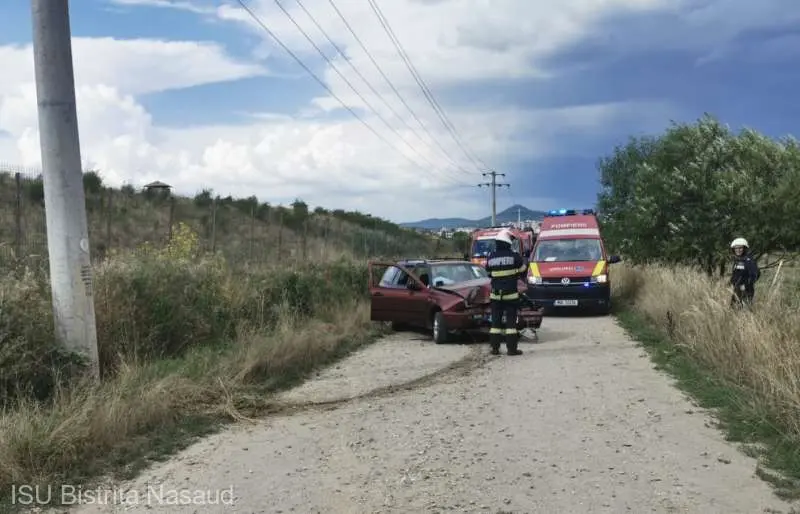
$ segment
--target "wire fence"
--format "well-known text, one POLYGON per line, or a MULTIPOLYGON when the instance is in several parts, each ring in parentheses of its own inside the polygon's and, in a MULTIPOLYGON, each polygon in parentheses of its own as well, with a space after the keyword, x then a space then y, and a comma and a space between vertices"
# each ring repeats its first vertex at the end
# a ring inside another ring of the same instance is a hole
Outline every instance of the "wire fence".
MULTIPOLYGON (((274 261, 328 260, 346 256, 361 258, 431 251, 438 244, 425 237, 398 228, 387 231, 386 222, 366 216, 358 224, 342 218, 353 214, 342 211, 329 212, 320 209, 310 212, 304 203, 298 202, 289 207, 259 203, 255 197, 240 199, 216 196, 209 190, 203 190, 193 198, 175 196, 166 184, 136 190, 131 185, 116 189, 103 186, 100 176, 93 172, 86 172, 84 178, 89 235, 93 260, 102 260, 116 251, 139 251, 143 248, 163 247, 173 238, 176 227, 187 226, 199 237, 200 246, 204 252, 221 252, 234 264, 256 264, 274 261)), ((0 164, 0 264, 47 262, 47 243, 43 184, 40 170, 0 164)))

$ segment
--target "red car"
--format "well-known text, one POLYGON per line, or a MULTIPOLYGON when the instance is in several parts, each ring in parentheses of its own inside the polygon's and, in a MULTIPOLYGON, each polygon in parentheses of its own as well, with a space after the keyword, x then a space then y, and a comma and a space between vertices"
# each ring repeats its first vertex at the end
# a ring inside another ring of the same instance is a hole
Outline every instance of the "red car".
MULTIPOLYGON (((431 330, 435 342, 440 344, 449 341, 453 333, 488 333, 490 322, 489 296, 490 292, 490 279, 484 267, 465 260, 441 260, 407 260, 392 262, 382 262, 374 261, 369 263, 371 306, 371 317, 373 321, 391 322, 394 328, 409 326, 431 330)), ((525 295, 527 287, 521 280, 518 289, 523 296, 516 325, 519 330, 530 329, 535 333, 542 323, 543 308, 529 301, 525 295)))

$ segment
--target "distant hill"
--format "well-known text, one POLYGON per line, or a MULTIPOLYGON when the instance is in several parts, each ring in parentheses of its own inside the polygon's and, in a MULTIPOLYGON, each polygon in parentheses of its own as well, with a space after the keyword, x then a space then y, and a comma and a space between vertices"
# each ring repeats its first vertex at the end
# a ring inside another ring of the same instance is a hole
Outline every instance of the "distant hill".
MULTIPOLYGON (((436 218, 426 219, 414 222, 400 223, 400 226, 411 228, 417 228, 433 230, 443 228, 473 227, 477 228, 491 225, 491 215, 481 219, 473 220, 462 218, 436 218)), ((523 220, 532 219, 541 220, 546 213, 542 211, 531 210, 521 205, 514 205, 504 210, 497 213, 497 224, 503 223, 517 221, 518 217, 523 220)))

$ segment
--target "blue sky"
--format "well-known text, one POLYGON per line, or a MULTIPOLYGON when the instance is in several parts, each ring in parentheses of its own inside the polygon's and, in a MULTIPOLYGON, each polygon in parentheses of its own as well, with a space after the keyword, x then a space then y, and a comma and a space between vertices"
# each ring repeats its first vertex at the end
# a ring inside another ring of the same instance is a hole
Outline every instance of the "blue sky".
MULTIPOLYGON (((403 149, 418 167, 397 152, 404 140, 388 129, 315 51, 271 0, 249 0, 256 13, 338 96, 391 144, 380 141, 343 108, 233 3, 156 0, 72 0, 71 9, 83 157, 114 183, 163 179, 189 195, 206 186, 223 194, 256 195, 264 201, 286 204, 298 196, 317 206, 360 209, 401 222, 428 217, 481 217, 489 213, 488 192, 471 186, 483 181, 475 163, 466 158, 429 105, 366 2, 335 2, 404 98, 449 156, 445 156, 422 132, 333 11, 328 0, 304 0, 304 4, 401 119, 396 118, 341 59, 340 70, 415 150, 403 149), (451 159, 467 171, 445 168, 451 159)), ((800 88, 800 69, 791 60, 800 48, 800 4, 786 0, 765 0, 756 4, 737 0, 672 1, 658 0, 564 0, 558 3, 528 0, 472 1, 377 0, 382 11, 469 150, 490 166, 505 173, 513 188, 499 193, 499 208, 518 202, 535 209, 592 206, 597 192, 596 160, 631 135, 661 132, 671 120, 690 121, 708 112, 737 128, 745 125, 776 137, 795 132, 800 106, 793 97, 800 88)), ((39 157, 29 46, 31 39, 29 1, 0 1, 0 59, 17 68, 0 80, 0 161, 35 166, 39 157)), ((331 59, 337 54, 293 0, 282 2, 331 59)))

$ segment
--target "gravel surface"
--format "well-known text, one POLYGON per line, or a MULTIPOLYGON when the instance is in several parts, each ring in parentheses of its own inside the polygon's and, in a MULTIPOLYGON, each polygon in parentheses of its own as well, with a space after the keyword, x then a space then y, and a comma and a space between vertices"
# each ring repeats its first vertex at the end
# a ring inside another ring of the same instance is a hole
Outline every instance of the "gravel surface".
POLYGON ((126 497, 131 505, 85 505, 79 512, 115 512, 366 513, 425 513, 442 512, 533 513, 789 513, 789 506, 773 495, 769 486, 754 476, 756 462, 725 441, 706 414, 691 405, 625 335, 612 318, 546 318, 538 344, 521 344, 526 353, 519 357, 488 357, 487 345, 436 345, 413 334, 396 334, 283 397, 288 403, 330 402, 343 397, 364 396, 328 406, 309 406, 250 425, 239 425, 200 442, 173 459, 146 472, 141 478, 113 491, 126 497), (169 504, 172 493, 201 494, 196 491, 231 491, 234 505, 214 504, 214 499, 196 497, 186 506, 169 504), (405 388, 386 387, 398 381, 413 382, 405 388))

